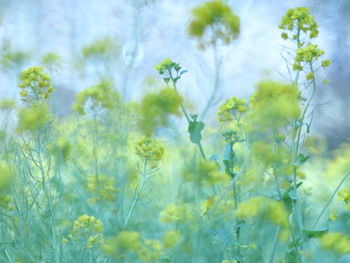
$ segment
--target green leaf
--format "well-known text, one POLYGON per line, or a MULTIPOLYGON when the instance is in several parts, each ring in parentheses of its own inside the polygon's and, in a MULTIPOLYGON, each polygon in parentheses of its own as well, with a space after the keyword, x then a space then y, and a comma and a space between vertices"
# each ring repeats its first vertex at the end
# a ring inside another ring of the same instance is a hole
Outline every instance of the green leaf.
POLYGON ((296 246, 297 247, 298 247, 302 245, 302 239, 300 238, 295 239, 294 241, 292 241, 288 244, 288 248, 292 250, 290 251, 288 252, 296 251, 294 250, 296 246))
MULTIPOLYGON (((292 211, 293 205, 293 201, 296 201, 297 199, 297 198, 293 193, 293 186, 288 189, 282 194, 282 201, 283 201, 287 211, 289 212, 289 215, 292 211)), ((302 182, 298 182, 296 186, 297 190, 302 184, 302 182)))
POLYGON ((188 132, 190 133, 190 138, 191 142, 196 144, 200 143, 202 136, 201 137, 201 132, 204 128, 204 123, 200 121, 190 121, 188 128, 188 132))
POLYGON ((298 166, 302 165, 308 160, 310 156, 305 156, 304 154, 300 154, 297 156, 296 163, 295 161, 294 165, 298 166))
POLYGON ((291 250, 286 253, 285 262, 288 263, 298 263, 298 258, 297 251, 295 250, 291 250))
POLYGON ((315 230, 303 230, 304 233, 308 239, 320 237, 321 236, 327 232, 328 232, 329 229, 327 228, 323 228, 325 229, 315 230))
POLYGON ((236 163, 235 153, 232 148, 232 143, 227 143, 224 150, 223 164, 225 165, 225 173, 231 177, 233 177, 237 174, 233 172, 233 169, 236 163))
POLYGON ((180 72, 179 75, 180 76, 186 73, 187 72, 189 71, 186 70, 184 70, 180 72))

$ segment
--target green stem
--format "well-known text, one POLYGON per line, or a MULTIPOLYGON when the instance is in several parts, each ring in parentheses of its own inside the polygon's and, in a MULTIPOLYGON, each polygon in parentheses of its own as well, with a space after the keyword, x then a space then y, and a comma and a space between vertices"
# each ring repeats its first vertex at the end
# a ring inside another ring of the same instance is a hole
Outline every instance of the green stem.
POLYGON ((130 219, 135 208, 136 204, 139 199, 141 193, 144 187, 146 180, 147 158, 144 163, 144 169, 142 174, 140 175, 142 176, 141 180, 141 184, 138 189, 136 193, 135 197, 132 204, 127 216, 124 225, 124 227, 125 229, 128 224, 130 219))
MULTIPOLYGON (((191 120, 187 111, 181 102, 180 106, 183 113, 185 117, 188 124, 190 124, 191 120)), ((202 145, 201 142, 198 142, 197 144, 199 148, 201 155, 203 159, 206 159, 206 156, 202 145)), ((171 77, 174 90, 177 92, 176 82, 173 79, 171 73, 170 75, 171 77)))
POLYGON ((275 234, 274 238, 273 245, 269 260, 270 263, 274 263, 274 259, 277 247, 278 236, 280 232, 281 228, 281 226, 279 225, 275 234))
POLYGON ((313 229, 315 230, 318 225, 319 222, 323 216, 328 207, 334 198, 336 194, 340 188, 349 176, 350 174, 350 170, 348 170, 345 174, 344 176, 336 188, 333 192, 332 194, 326 203, 324 207, 317 218, 314 224, 313 229))

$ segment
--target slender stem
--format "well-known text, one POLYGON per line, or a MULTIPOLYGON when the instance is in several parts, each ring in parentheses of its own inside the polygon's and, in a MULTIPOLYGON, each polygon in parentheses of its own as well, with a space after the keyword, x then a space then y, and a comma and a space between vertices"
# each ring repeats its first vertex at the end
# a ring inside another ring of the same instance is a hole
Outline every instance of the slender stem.
POLYGON ((279 225, 275 234, 274 238, 273 245, 269 260, 270 263, 274 263, 274 259, 277 246, 278 236, 280 232, 281 228, 281 226, 279 225))
POLYGON ((220 87, 220 74, 219 76, 221 65, 221 61, 218 55, 217 45, 215 41, 215 43, 213 48, 214 50, 214 82, 212 92, 208 101, 201 115, 201 119, 203 119, 211 107, 214 103, 217 96, 217 92, 219 87, 220 87))
POLYGON ((98 133, 97 116, 95 112, 94 115, 94 120, 93 139, 93 151, 94 165, 95 175, 95 179, 97 186, 98 194, 100 194, 100 184, 99 175, 98 158, 97 153, 98 133))
POLYGON ((135 208, 136 204, 139 199, 141 193, 144 187, 146 180, 147 158, 144 163, 144 169, 142 175, 141 181, 141 185, 139 187, 137 191, 134 199, 130 209, 127 216, 124 224, 124 228, 126 227, 130 219, 135 208))
MULTIPOLYGON (((190 124, 191 120, 187 111, 181 102, 180 106, 183 113, 185 117, 188 124, 190 124)), ((199 148, 201 155, 203 159, 206 159, 206 156, 202 145, 201 142, 198 142, 197 144, 199 148)), ((172 82, 174 90, 177 92, 176 82, 173 80, 172 82)), ((171 78, 172 80, 173 78, 171 74, 171 72, 169 73, 171 78)))
POLYGON ((317 218, 314 224, 313 229, 317 229, 315 228, 317 227, 319 222, 323 216, 328 207, 334 198, 336 194, 340 188, 349 176, 350 174, 350 170, 348 170, 345 174, 344 176, 336 188, 333 192, 332 194, 326 203, 324 207, 317 218))

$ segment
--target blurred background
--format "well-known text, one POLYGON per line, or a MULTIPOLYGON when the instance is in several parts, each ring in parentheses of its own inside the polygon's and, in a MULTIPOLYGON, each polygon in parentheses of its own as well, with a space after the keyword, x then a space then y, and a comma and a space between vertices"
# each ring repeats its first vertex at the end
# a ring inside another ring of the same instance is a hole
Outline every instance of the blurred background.
POLYGON ((218 66, 213 49, 201 50, 197 48, 196 41, 188 37, 187 28, 191 15, 191 9, 204 1, 194 0, 124 0, 1 0, 0 27, 0 98, 7 97, 19 100, 17 87, 18 75, 23 69, 35 65, 44 64, 51 75, 56 91, 54 106, 58 114, 63 115, 69 112, 76 92, 96 83, 102 75, 113 79, 117 90, 128 100, 136 100, 147 91, 150 82, 158 78, 153 67, 167 56, 178 62, 188 71, 181 80, 179 88, 183 96, 194 105, 193 112, 203 113, 213 95, 214 84, 218 86, 208 110, 203 118, 207 121, 213 120, 218 106, 224 99, 233 96, 249 98, 258 80, 265 77, 281 80, 289 80, 286 64, 281 55, 284 43, 280 36, 279 24, 281 18, 289 8, 300 6, 309 7, 319 25, 320 34, 315 42, 326 51, 326 57, 332 60, 332 66, 318 73, 320 79, 329 78, 330 84, 321 87, 318 92, 313 131, 327 137, 331 148, 335 148, 350 136, 350 127, 348 102, 350 98, 350 68, 347 63, 350 59, 350 0, 268 0, 226 0, 241 19, 241 36, 228 46, 218 47, 216 55, 221 60, 218 66))

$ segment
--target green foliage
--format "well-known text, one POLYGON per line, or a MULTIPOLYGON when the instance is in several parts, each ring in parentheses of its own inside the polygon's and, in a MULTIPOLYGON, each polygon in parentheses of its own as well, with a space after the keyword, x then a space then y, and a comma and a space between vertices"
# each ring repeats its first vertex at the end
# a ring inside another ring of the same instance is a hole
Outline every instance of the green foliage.
POLYGON ((191 142, 196 144, 200 143, 200 142, 202 138, 201 133, 205 126, 203 122, 199 121, 197 121, 197 117, 196 115, 192 115, 192 119, 189 124, 188 129, 189 134, 190 132, 190 138, 191 142))
MULTIPOLYGON (((96 84, 78 93, 73 108, 77 114, 58 117, 51 108, 49 99, 53 88, 49 77, 41 67, 32 67, 23 71, 19 77, 19 86, 23 106, 16 105, 16 101, 5 99, 0 101, 0 111, 4 117, 0 123, 0 262, 82 262, 86 263, 113 262, 159 263, 164 262, 208 262, 235 263, 268 262, 302 263, 311 262, 336 262, 350 251, 349 227, 350 209, 349 166, 350 145, 345 143, 332 153, 328 152, 326 139, 319 135, 310 135, 310 129, 314 115, 314 96, 319 86, 317 70, 330 65, 330 60, 320 58, 325 53, 309 40, 317 36, 317 25, 307 8, 290 9, 282 20, 283 37, 298 45, 286 60, 287 65, 298 65, 298 70, 289 72, 290 82, 260 80, 249 100, 233 97, 224 100, 217 110, 217 120, 188 113, 178 90, 179 81, 185 72, 180 64, 167 58, 155 67, 166 85, 163 89, 147 93, 139 102, 127 101, 114 88, 115 80, 103 78, 96 84), (187 123, 184 127, 180 119, 181 112, 187 123), (305 74, 306 81, 299 81, 299 74, 305 74)), ((239 20, 224 1, 210 1, 194 9, 189 31, 205 46, 222 41, 227 44, 239 35, 239 20)), ((97 60, 104 63, 115 54, 115 43, 110 39, 102 39, 82 49, 84 60, 97 60)), ((61 60, 55 53, 48 53, 42 59, 42 65, 53 75, 61 60)))
POLYGON ((5 161, 1 161, 0 164, 0 190, 1 195, 6 192, 7 192, 7 188, 9 187, 14 176, 13 175, 13 170, 5 161))
POLYGON ((0 62, 1 65, 3 70, 6 71, 16 69, 22 65, 30 59, 31 55, 27 52, 19 50, 13 50, 8 44, 3 50, 1 55, 0 62))
POLYGON ((56 69, 60 69, 62 66, 62 61, 61 57, 57 54, 53 52, 49 52, 44 55, 43 56, 41 60, 41 64, 45 67, 51 70, 56 69))
POLYGON ((119 47, 116 41, 110 37, 105 37, 96 40, 90 44, 85 46, 82 50, 82 54, 85 59, 100 59, 107 58, 110 56, 114 56, 118 55, 119 47))
POLYGON ((32 107, 26 108, 23 109, 19 111, 18 116, 18 125, 16 130, 18 133, 22 133, 27 131, 32 132, 33 132, 49 123, 52 118, 52 117, 46 105, 33 105, 32 107))
POLYGON ((16 102, 10 99, 5 98, 0 100, 0 110, 10 110, 15 108, 16 106, 16 102))

